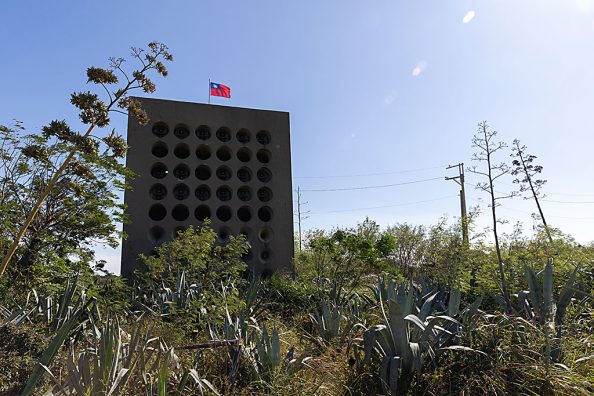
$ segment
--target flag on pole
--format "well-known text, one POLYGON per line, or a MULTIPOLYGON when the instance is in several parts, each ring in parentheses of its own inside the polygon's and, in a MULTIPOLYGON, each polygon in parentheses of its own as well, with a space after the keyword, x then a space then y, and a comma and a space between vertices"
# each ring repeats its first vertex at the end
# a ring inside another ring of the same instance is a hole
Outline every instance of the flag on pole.
POLYGON ((231 96, 229 87, 225 85, 213 82, 210 82, 210 95, 213 96, 217 96, 221 97, 230 98, 231 96))

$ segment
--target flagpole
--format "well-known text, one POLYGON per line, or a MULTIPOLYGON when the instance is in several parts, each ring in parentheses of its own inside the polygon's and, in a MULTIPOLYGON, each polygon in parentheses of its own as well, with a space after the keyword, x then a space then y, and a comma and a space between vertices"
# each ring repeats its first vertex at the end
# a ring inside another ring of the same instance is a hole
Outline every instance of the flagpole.
POLYGON ((211 81, 209 77, 208 92, 208 104, 210 104, 210 91, 211 81))

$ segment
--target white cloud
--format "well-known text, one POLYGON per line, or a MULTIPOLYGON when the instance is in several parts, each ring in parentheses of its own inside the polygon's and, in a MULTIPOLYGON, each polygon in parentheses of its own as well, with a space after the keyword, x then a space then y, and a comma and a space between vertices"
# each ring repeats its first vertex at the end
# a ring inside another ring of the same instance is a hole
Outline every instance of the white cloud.
POLYGON ((418 77, 427 67, 427 62, 425 61, 420 61, 415 67, 412 71, 412 75, 415 77, 418 77))
POLYGON ((474 18, 476 14, 474 10, 469 10, 463 18, 463 23, 466 24, 472 21, 474 18))

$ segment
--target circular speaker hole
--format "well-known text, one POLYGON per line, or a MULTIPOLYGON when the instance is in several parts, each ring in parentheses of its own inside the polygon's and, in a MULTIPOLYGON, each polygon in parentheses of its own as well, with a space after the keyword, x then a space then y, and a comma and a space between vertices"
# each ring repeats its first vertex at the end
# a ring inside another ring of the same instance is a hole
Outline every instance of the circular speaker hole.
POLYGON ((195 193, 196 197, 201 201, 205 201, 209 199, 211 195, 211 191, 209 187, 206 185, 199 185, 195 191, 195 193))
POLYGON ((188 178, 190 174, 190 170, 187 165, 183 164, 179 164, 174 168, 173 173, 174 177, 181 180, 188 178))
POLYGON ((243 206, 238 209, 237 214, 238 217, 241 221, 246 222, 250 221, 252 217, 252 211, 250 207, 247 206, 243 206))
POLYGON ((208 145, 201 145, 197 148, 196 153, 197 157, 201 160, 206 160, 211 157, 211 151, 208 145))
POLYGON ((165 234, 165 232, 163 228, 159 226, 153 226, 149 231, 149 236, 151 240, 155 243, 161 241, 165 234))
POLYGON ((149 216, 152 220, 157 221, 163 220, 165 217, 167 213, 166 209, 163 205, 159 204, 155 204, 150 207, 149 212, 149 216))
POLYGON ((152 150, 152 154, 156 157, 161 158, 165 157, 168 153, 168 148, 166 144, 162 142, 158 142, 153 145, 152 150))
POLYGON ((262 242, 266 243, 270 243, 273 237, 273 233, 271 229, 269 228, 264 228, 260 230, 259 234, 259 238, 262 242))
POLYGON ((267 163, 270 162, 271 158, 271 154, 270 151, 262 149, 258 151, 256 156, 259 162, 263 163, 267 163))
POLYGON ((222 166, 218 168, 217 167, 216 173, 217 177, 221 180, 226 181, 230 179, 231 179, 232 174, 231 170, 227 167, 226 166, 222 166))
POLYGON ((195 172, 196 176, 199 180, 208 180, 211 176, 211 171, 209 167, 205 165, 201 165, 197 167, 195 172))
POLYGON ((190 155, 190 151, 188 145, 181 143, 176 146, 174 150, 174 155, 179 158, 181 159, 185 159, 186 158, 190 155))
POLYGON ((217 209, 216 214, 217 218, 220 220, 225 222, 231 219, 232 215, 232 213, 231 209, 227 206, 222 206, 217 209))
POLYGON ((179 138, 182 139, 184 139, 188 137, 190 133, 189 129, 187 126, 183 125, 178 125, 174 130, 174 135, 179 138))
POLYGON ((271 140, 271 136, 269 132, 264 130, 260 131, 259 131, 256 136, 256 139, 260 144, 265 145, 269 144, 271 140))
POLYGON ((221 227, 218 232, 218 241, 221 243, 228 243, 230 239, 231 234, 231 230, 229 228, 225 227, 221 227))
POLYGON ((250 200, 251 200, 252 194, 250 188, 246 186, 243 186, 238 189, 237 194, 238 197, 241 201, 246 202, 250 200))
POLYGON ((272 175, 271 171, 267 168, 262 168, 257 171, 257 176, 258 180, 265 183, 270 181, 272 179, 272 175))
POLYGON ((172 216, 175 220, 179 221, 183 221, 187 219, 189 216, 189 212, 188 208, 184 205, 179 204, 174 207, 172 211, 172 216))
POLYGON ((248 129, 242 128, 237 132, 236 137, 239 142, 243 144, 245 144, 249 143, 251 139, 251 135, 248 129))
POLYGON ((241 167, 237 172, 237 176, 240 181, 244 182, 248 182, 251 180, 252 176, 251 170, 250 169, 246 167, 241 167))
POLYGON ((165 198, 167 194, 167 190, 165 186, 161 184, 155 184, 150 188, 149 193, 150 197, 154 200, 161 200, 165 198))
POLYGON ((163 122, 159 122, 153 125, 152 132, 157 137, 161 138, 165 136, 169 133, 169 129, 167 125, 163 122))
POLYGON ((242 162, 249 162, 251 158, 251 154, 252 155, 250 150, 246 148, 242 148, 238 150, 237 154, 237 158, 242 162))
POLYGON ((272 191, 267 187, 263 187, 259 189, 257 193, 258 199, 262 202, 269 202, 272 198, 272 191))
POLYGON ((224 146, 220 148, 219 148, 216 153, 217 158, 222 161, 227 161, 231 159, 232 153, 231 155, 231 151, 228 147, 224 146))
POLYGON ((205 125, 202 125, 198 127, 195 132, 197 137, 202 140, 208 140, 211 136, 211 132, 210 127, 209 127, 205 125))
POLYGON ((219 140, 223 142, 227 142, 231 140, 231 133, 229 129, 225 127, 222 127, 217 130, 216 135, 219 140))
POLYGON ((270 250, 266 249, 265 249, 260 252, 260 260, 265 263, 269 262, 272 256, 272 252, 270 250))
POLYGON ((261 221, 266 222, 272 221, 271 220, 273 216, 273 213, 271 208, 267 206, 263 206, 265 207, 261 207, 258 211, 258 217, 261 221))
POLYGON ((187 185, 183 184, 178 184, 173 188, 173 193, 174 197, 178 200, 183 200, 188 198, 190 193, 189 187, 187 185))
POLYGON ((196 208, 195 212, 195 216, 197 220, 201 221, 205 221, 206 219, 211 217, 211 212, 209 207, 205 205, 201 205, 196 208))
POLYGON ((223 201, 227 201, 231 200, 232 196, 232 190, 227 186, 220 186, 216 191, 216 195, 219 200, 223 201))
POLYGON ((151 170, 151 174, 154 178, 161 179, 167 176, 168 172, 168 170, 166 166, 162 163, 156 163, 152 166, 151 170))

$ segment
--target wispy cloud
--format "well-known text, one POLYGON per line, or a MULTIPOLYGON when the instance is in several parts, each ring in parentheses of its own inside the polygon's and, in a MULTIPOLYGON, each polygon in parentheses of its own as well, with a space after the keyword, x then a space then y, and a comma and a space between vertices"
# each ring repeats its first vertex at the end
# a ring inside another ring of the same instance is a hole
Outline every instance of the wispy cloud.
POLYGON ((427 67, 427 62, 425 61, 420 61, 415 67, 412 71, 412 76, 417 77, 421 75, 425 70, 427 67))
POLYGON ((474 18, 476 14, 474 10, 471 10, 467 12, 463 18, 463 23, 466 24, 470 23, 474 18))

